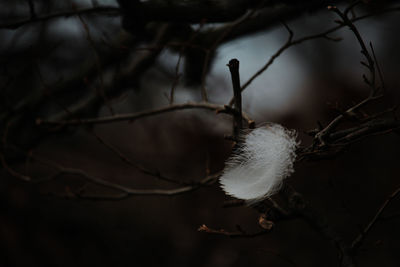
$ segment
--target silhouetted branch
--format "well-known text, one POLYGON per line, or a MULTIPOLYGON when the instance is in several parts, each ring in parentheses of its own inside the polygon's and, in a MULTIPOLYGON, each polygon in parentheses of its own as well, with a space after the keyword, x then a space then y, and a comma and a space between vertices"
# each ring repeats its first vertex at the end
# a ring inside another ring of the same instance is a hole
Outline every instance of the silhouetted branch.
POLYGON ((238 229, 238 231, 234 232, 230 232, 223 229, 220 229, 218 230, 210 228, 204 224, 198 228, 199 233, 200 232, 204 232, 210 234, 221 235, 226 236, 232 238, 251 238, 259 236, 266 234, 270 232, 270 230, 264 230, 259 232, 253 233, 247 233, 242 230, 243 229, 238 229))
MULTIPOLYGON (((115 122, 122 121, 133 121, 142 118, 161 114, 179 110, 198 109, 204 109, 214 111, 218 113, 222 113, 233 114, 233 110, 228 107, 221 105, 214 104, 208 103, 188 103, 184 104, 180 104, 170 105, 162 108, 130 114, 125 114, 103 117, 88 119, 80 119, 60 121, 50 121, 44 120, 37 118, 37 125, 60 126, 70 125, 93 124, 99 124, 115 122)), ((243 114, 243 117, 249 124, 253 122, 247 115, 243 114)))
POLYGON ((286 198, 289 204, 289 208, 291 212, 303 219, 316 231, 329 241, 335 246, 339 253, 339 257, 342 267, 354 267, 355 265, 353 257, 350 246, 347 245, 337 232, 336 233, 332 227, 327 219, 321 214, 312 208, 309 202, 305 200, 303 196, 290 186, 286 184, 284 188, 281 191, 286 198))
POLYGON ((74 195, 80 198, 89 198, 93 199, 98 198, 103 198, 123 199, 130 196, 140 195, 147 196, 173 196, 194 191, 204 186, 208 186, 214 184, 218 179, 220 173, 215 173, 207 176, 191 185, 187 185, 171 189, 134 189, 100 178, 94 176, 81 169, 71 168, 65 167, 57 163, 41 159, 33 155, 28 155, 34 160, 40 163, 48 166, 56 170, 56 173, 44 179, 30 179, 35 183, 47 182, 55 179, 63 175, 72 175, 81 177, 88 182, 102 186, 119 192, 117 196, 97 195, 86 195, 81 192, 75 192, 74 195))
POLYGON ((197 183, 195 182, 187 182, 171 178, 161 174, 160 172, 156 170, 154 171, 146 168, 139 164, 135 163, 115 147, 107 142, 97 134, 93 131, 92 132, 92 133, 100 143, 106 147, 109 150, 118 156, 122 161, 135 168, 139 170, 143 173, 157 178, 158 179, 172 183, 184 185, 192 185, 197 183))
MULTIPOLYGON (((320 33, 316 34, 309 35, 298 39, 293 39, 294 35, 293 32, 289 31, 289 35, 287 40, 284 45, 279 48, 270 58, 262 68, 261 68, 254 74, 242 85, 241 90, 245 90, 254 80, 268 69, 281 54, 289 48, 293 46, 298 45, 310 40, 323 38, 332 41, 340 41, 340 38, 332 38, 328 35, 344 27, 346 25, 342 24, 337 26, 336 26, 326 30, 320 33)), ((356 17, 349 20, 353 23, 357 21, 387 13, 400 11, 400 7, 394 7, 392 8, 387 8, 368 14, 356 17)), ((233 105, 233 98, 229 101, 229 105, 233 105)))
POLYGON ((31 177, 21 173, 11 168, 6 161, 6 159, 4 155, 0 151, 0 161, 2 166, 7 172, 8 173, 12 176, 19 179, 20 180, 25 181, 27 182, 32 180, 32 178, 31 177))
POLYGON ((0 29, 16 29, 22 26, 29 24, 35 23, 42 22, 52 19, 64 17, 68 17, 82 15, 101 14, 105 14, 109 16, 119 16, 120 12, 119 8, 115 7, 109 7, 106 6, 102 7, 97 7, 66 11, 56 12, 51 14, 45 15, 37 15, 20 21, 12 22, 0 23, 0 29))
POLYGON ((234 106, 234 111, 235 111, 233 115, 234 119, 233 126, 233 137, 236 142, 239 140, 239 133, 242 128, 243 128, 242 123, 242 102, 240 85, 239 66, 239 61, 236 59, 231 59, 227 65, 229 68, 231 75, 232 83, 233 87, 234 101, 235 105, 234 106))
POLYGON ((394 191, 394 192, 387 196, 386 200, 383 203, 380 207, 377 212, 371 220, 362 231, 354 240, 352 243, 352 248, 353 252, 357 250, 362 244, 365 239, 367 234, 369 233, 381 216, 384 211, 387 207, 400 193, 400 187, 394 191))
MULTIPOLYGON (((377 96, 378 88, 376 85, 375 63, 373 58, 369 52, 366 46, 362 37, 351 19, 348 18, 347 13, 342 12, 334 6, 329 6, 328 8, 337 14, 343 20, 340 24, 348 26, 355 36, 361 48, 361 52, 367 60, 368 63, 360 62, 369 69, 370 76, 369 80, 364 74, 363 77, 365 82, 370 88, 370 92, 367 98, 350 108, 345 111, 346 115, 352 116, 356 110, 364 106, 373 100, 380 98, 382 95, 377 96)), ((326 143, 325 137, 345 118, 345 114, 341 114, 334 119, 323 129, 316 134, 315 139, 318 140, 321 146, 324 146, 326 143)))

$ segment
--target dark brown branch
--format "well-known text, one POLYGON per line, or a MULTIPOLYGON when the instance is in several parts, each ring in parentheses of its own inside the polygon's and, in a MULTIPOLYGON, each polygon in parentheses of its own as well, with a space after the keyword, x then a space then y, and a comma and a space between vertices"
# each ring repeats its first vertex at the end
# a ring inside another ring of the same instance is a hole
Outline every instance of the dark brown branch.
POLYGON ((111 104, 109 100, 106 96, 104 90, 104 86, 103 67, 101 63, 101 58, 95 43, 91 35, 90 29, 89 27, 81 15, 79 13, 78 17, 86 34, 86 38, 92 50, 95 57, 95 63, 98 73, 100 84, 99 86, 95 86, 95 88, 98 94, 102 99, 108 109, 112 115, 114 115, 114 111, 111 104))
MULTIPOLYGON (((396 118, 388 119, 390 118, 380 119, 379 116, 370 116, 370 120, 357 126, 333 132, 326 136, 326 140, 329 141, 329 145, 325 147, 315 147, 313 144, 306 148, 299 149, 297 161, 301 161, 307 159, 315 160, 332 157, 343 151, 346 147, 372 135, 385 134, 393 132, 400 128, 400 122, 396 118)), ((381 115, 393 111, 393 109, 389 109, 383 113, 376 115, 381 115)))
MULTIPOLYGON (((135 60, 130 61, 128 66, 121 72, 116 75, 113 80, 109 80, 104 86, 104 92, 108 99, 113 99, 119 96, 128 89, 132 87, 132 82, 139 78, 154 62, 162 50, 163 45, 169 40, 170 36, 169 32, 173 29, 167 24, 160 25, 156 25, 155 35, 151 45, 159 46, 161 48, 154 50, 145 52, 135 58, 135 60)), ((68 118, 72 115, 79 115, 87 113, 97 113, 98 109, 102 106, 103 102, 101 98, 96 94, 91 93, 87 95, 79 98, 77 102, 68 107, 70 114, 66 114, 62 112, 52 115, 52 120, 60 120, 68 118)), ((96 76, 89 82, 92 84, 96 82, 96 76)))
POLYGON ((370 41, 370 46, 374 62, 375 62, 376 67, 380 81, 381 85, 381 88, 384 94, 386 87, 385 89, 385 84, 383 76, 383 74, 379 65, 379 63, 376 56, 374 48, 371 42, 370 41))
POLYGON ((241 90, 240 86, 239 65, 239 61, 236 59, 231 59, 227 65, 229 68, 231 75, 232 83, 233 87, 234 103, 234 112, 235 110, 233 117, 234 117, 233 128, 233 136, 234 140, 238 141, 239 139, 239 134, 241 129, 243 128, 242 123, 242 105, 241 90))
POLYGON ((311 207, 309 203, 304 198, 301 194, 296 191, 289 185, 285 184, 284 188, 281 191, 286 198, 289 204, 289 208, 292 213, 304 219, 316 232, 320 233, 323 237, 332 242, 332 243, 336 248, 339 253, 339 257, 342 267, 353 267, 355 266, 352 254, 350 252, 350 248, 334 230, 325 217, 311 207))
MULTIPOLYGON (((288 31, 289 35, 287 40, 284 45, 277 50, 270 58, 263 67, 262 67, 254 74, 242 85, 241 90, 242 91, 244 91, 254 80, 268 69, 281 54, 289 48, 293 46, 297 45, 309 40, 321 38, 327 38, 328 34, 329 34, 341 28, 340 26, 327 30, 321 33, 308 36, 294 40, 293 39, 294 34, 286 24, 284 24, 284 26, 288 31)), ((229 105, 233 105, 233 98, 229 101, 229 105)), ((335 39, 329 38, 329 40, 337 41, 339 40, 335 39)))
POLYGON ((306 12, 325 8, 329 1, 331 3, 345 2, 343 1, 332 1, 310 0, 301 4, 297 1, 281 1, 249 0, 223 1, 211 1, 197 0, 183 1, 179 0, 161 1, 144 1, 138 5, 132 6, 131 1, 120 1, 121 8, 126 14, 134 17, 138 13, 146 22, 155 21, 186 23, 199 23, 205 19, 208 23, 219 22, 230 22, 245 14, 246 10, 253 9, 258 9, 260 14, 251 25, 246 26, 246 29, 240 31, 246 31, 254 32, 254 28, 258 29, 267 27, 277 23, 283 19, 287 20, 295 18, 300 16, 306 12))
POLYGON ((224 201, 223 205, 221 206, 224 208, 238 207, 246 205, 246 202, 243 200, 235 199, 230 200, 224 201))
POLYGON ((247 20, 254 14, 255 10, 248 12, 241 17, 235 21, 224 27, 224 29, 218 37, 212 44, 210 48, 205 50, 206 54, 204 59, 202 72, 201 83, 202 100, 204 101, 208 101, 207 91, 206 86, 206 77, 210 63, 210 62, 212 55, 227 36, 239 25, 247 20))
POLYGON ((33 0, 27 0, 29 8, 30 13, 30 17, 31 19, 35 19, 37 16, 35 10, 35 8, 33 0))
POLYGON ((248 233, 244 232, 241 228, 239 231, 234 232, 230 232, 223 229, 218 230, 207 227, 205 224, 202 224, 198 229, 199 232, 204 232, 209 234, 213 234, 226 236, 232 238, 251 238, 263 235, 268 233, 272 230, 265 230, 255 233, 248 233))
POLYGON ((293 37, 293 32, 286 26, 288 25, 284 25, 286 29, 288 29, 289 34, 288 38, 286 42, 276 53, 272 55, 268 62, 259 70, 241 87, 241 91, 245 90, 253 81, 255 79, 265 71, 274 63, 275 59, 279 57, 286 49, 295 44, 302 42, 301 39, 297 41, 293 42, 292 43, 293 37))
POLYGON ((366 82, 371 88, 371 95, 375 95, 376 93, 376 87, 375 82, 376 78, 375 67, 375 63, 365 44, 363 39, 357 28, 352 21, 348 18, 347 13, 348 12, 342 13, 340 10, 333 6, 330 6, 327 8, 335 12, 343 20, 343 24, 349 27, 351 31, 352 31, 358 42, 361 48, 361 52, 367 60, 367 63, 362 64, 364 65, 369 69, 370 75, 370 80, 366 82))
POLYGON ((331 133, 339 124, 346 116, 347 114, 351 116, 354 112, 355 111, 364 106, 370 102, 377 99, 381 98, 383 96, 373 96, 369 95, 369 96, 360 102, 346 110, 344 113, 339 115, 335 118, 323 129, 316 134, 315 139, 319 141, 321 145, 325 145, 325 137, 331 133))
POLYGON ((82 170, 78 169, 64 168, 60 168, 59 170, 62 174, 77 175, 82 177, 88 181, 108 188, 110 189, 114 189, 123 193, 130 196, 136 195, 159 196, 170 196, 177 195, 194 191, 205 185, 208 185, 216 182, 219 174, 208 176, 200 181, 195 185, 190 185, 172 189, 134 189, 126 187, 122 185, 117 184, 92 176, 88 174, 82 170))
MULTIPOLYGON (((152 110, 129 114, 125 114, 103 117, 88 119, 82 119, 59 121, 49 121, 43 120, 38 118, 36 123, 39 125, 58 126, 70 125, 93 124, 99 124, 115 122, 122 121, 133 121, 142 118, 161 114, 179 110, 196 109, 203 109, 210 110, 214 111, 218 113, 225 113, 232 114, 232 111, 228 108, 224 106, 215 104, 207 103, 187 103, 185 104, 180 104, 170 105, 166 107, 161 108, 152 110)), ((246 114, 243 114, 243 117, 249 124, 253 122, 246 114)))
POLYGON ((387 207, 400 193, 400 188, 399 186, 394 192, 389 195, 378 210, 377 212, 371 220, 362 231, 355 239, 352 244, 352 248, 353 252, 359 248, 362 244, 366 236, 371 230, 381 216, 384 211, 387 207))
POLYGON ((6 159, 4 155, 0 151, 0 161, 2 166, 10 175, 23 181, 27 182, 32 180, 31 177, 24 174, 18 172, 14 170, 10 167, 6 161, 6 159))
POLYGON ((40 183, 52 181, 64 175, 72 175, 79 176, 86 180, 87 182, 99 185, 120 192, 116 195, 86 195, 81 192, 75 192, 73 196, 88 199, 103 199, 118 200, 137 195, 148 196, 173 196, 191 192, 201 188, 202 187, 213 185, 217 182, 220 175, 220 172, 208 175, 199 181, 195 182, 191 184, 171 189, 134 189, 99 178, 89 174, 82 169, 68 168, 57 163, 42 159, 31 153, 27 153, 13 146, 14 149, 25 154, 26 157, 51 168, 56 170, 55 173, 43 179, 33 179, 33 177, 23 175, 9 168, 9 166, 3 160, 4 158, 2 153, 0 153, 0 160, 3 164, 3 168, 13 176, 25 181, 32 183, 40 183))
MULTIPOLYGON (((288 39, 285 44, 276 51, 270 58, 263 67, 262 67, 251 77, 243 84, 241 90, 245 90, 255 79, 268 69, 281 54, 289 48, 293 46, 298 45, 310 40, 323 38, 332 41, 340 41, 340 38, 333 38, 328 35, 344 27, 346 25, 341 24, 341 25, 336 26, 317 34, 314 34, 297 39, 293 40, 293 34, 290 30, 288 39)), ((371 17, 376 16, 387 13, 400 11, 400 7, 394 7, 392 8, 388 8, 376 11, 376 12, 368 14, 353 18, 349 21, 354 22, 366 19, 371 17)), ((233 105, 233 99, 230 99, 229 105, 233 105)))
MULTIPOLYGON (((358 30, 354 24, 352 20, 347 17, 347 13, 343 13, 334 6, 329 6, 328 8, 336 13, 343 20, 340 25, 344 25, 348 26, 355 36, 361 48, 361 52, 367 60, 367 64, 362 62, 363 65, 367 67, 370 73, 370 79, 368 79, 363 75, 365 83, 370 87, 370 92, 367 98, 366 98, 357 104, 347 110, 346 110, 345 114, 351 115, 358 109, 365 105, 371 101, 381 97, 382 96, 376 96, 378 89, 376 85, 376 78, 375 63, 373 58, 369 52, 358 30)), ((315 140, 319 142, 321 146, 325 146, 325 137, 334 130, 334 129, 346 116, 342 114, 334 119, 323 129, 316 134, 315 140)))
MULTIPOLYGON (((193 40, 197 37, 199 33, 202 28, 203 24, 201 24, 199 28, 193 33, 187 41, 179 44, 178 45, 179 48, 180 46, 178 59, 175 68, 175 75, 174 80, 171 87, 169 100, 170 104, 174 104, 174 98, 176 86, 177 86, 181 77, 181 74, 179 74, 180 65, 181 65, 182 58, 187 47, 191 47, 192 45, 193 40)), ((172 43, 167 43, 166 46, 174 46, 170 44, 172 43)), ((208 99, 203 97, 203 101, 204 100, 208 99)))
POLYGON ((400 128, 400 121, 393 119, 375 119, 362 124, 356 127, 350 128, 343 130, 338 131, 329 135, 329 140, 333 143, 348 142, 357 140, 363 137, 368 135, 375 134, 392 130, 400 128))
MULTIPOLYGON (((111 198, 116 199, 122 199, 126 198, 130 196, 138 195, 149 196, 172 196, 190 192, 194 191, 202 187, 211 185, 217 182, 220 173, 215 173, 207 176, 194 184, 190 185, 182 186, 177 188, 171 189, 134 189, 99 178, 91 175, 81 169, 70 168, 64 167, 56 163, 41 159, 33 155, 27 155, 32 159, 40 163, 48 166, 56 170, 57 172, 51 176, 45 179, 41 180, 34 180, 32 181, 38 183, 50 181, 59 177, 63 175, 72 175, 79 176, 83 178, 87 181, 91 183, 106 187, 106 188, 114 190, 119 191, 118 196, 111 196, 111 198)), ((93 199, 97 197, 100 198, 109 198, 106 196, 89 196, 79 193, 75 193, 76 196, 82 198, 89 198, 93 199)))
POLYGON ((22 26, 33 23, 42 22, 52 19, 63 17, 68 17, 80 15, 103 14, 111 16, 119 16, 120 12, 119 8, 113 7, 109 7, 106 6, 102 7, 98 7, 82 9, 57 12, 52 14, 45 15, 33 17, 19 21, 15 22, 11 22, 5 23, 0 24, 0 29, 16 29, 22 26))
POLYGON ((155 170, 156 171, 150 170, 148 169, 139 164, 135 163, 131 160, 115 147, 107 142, 97 134, 93 131, 94 132, 90 132, 95 136, 97 140, 109 150, 115 154, 124 162, 131 166, 132 166, 140 171, 145 174, 148 175, 155 177, 158 179, 172 183, 183 185, 192 185, 196 183, 194 182, 186 182, 178 180, 162 175, 159 171, 155 170))
MULTIPOLYGON (((207 1, 198 0, 186 1, 174 0, 169 2, 157 1, 147 1, 140 4, 137 8, 140 12, 142 17, 146 19, 146 21, 162 21, 186 23, 198 23, 203 20, 210 22, 228 22, 236 19, 245 13, 247 9, 251 8, 259 4, 260 0, 240 0, 223 3, 220 1, 207 1)), ((125 10, 129 16, 130 13, 134 14, 135 10, 125 10)), ((126 7, 124 3, 120 3, 123 9, 129 8, 129 4, 126 7)))

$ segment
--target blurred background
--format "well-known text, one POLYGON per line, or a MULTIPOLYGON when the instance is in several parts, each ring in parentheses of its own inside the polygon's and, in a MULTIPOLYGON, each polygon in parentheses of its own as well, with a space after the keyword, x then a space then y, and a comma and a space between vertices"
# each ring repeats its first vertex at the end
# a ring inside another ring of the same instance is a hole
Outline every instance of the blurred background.
MULTIPOLYGON (((229 199, 216 183, 182 194, 170 196, 134 196, 112 199, 121 192, 88 182, 82 175, 57 174, 60 168, 78 169, 93 177, 135 189, 172 189, 183 186, 158 179, 127 163, 124 158, 147 169, 186 183, 200 180, 223 169, 233 143, 224 137, 232 133, 232 116, 201 109, 180 110, 142 118, 101 124, 47 125, 39 122, 94 118, 147 111, 172 105, 206 101, 223 106, 232 98, 231 76, 226 65, 233 57, 240 61, 240 77, 243 85, 287 42, 289 35, 284 23, 293 31, 294 40, 320 33, 337 26, 337 15, 327 10, 321 0, 299 5, 294 1, 239 1, 233 5, 223 1, 208 1, 205 8, 201 1, 50 1, 20 0, 0 4, 0 129, 2 138, 0 180, 0 266, 331 266, 339 266, 338 252, 332 244, 301 219, 277 221, 272 232, 253 238, 231 238, 196 231, 203 224, 216 229, 236 230, 236 224, 251 234, 260 231, 257 211, 245 206, 226 208, 223 204, 229 199), (84 196, 99 196, 87 200, 84 196)), ((310 146, 313 138, 306 133, 324 125, 369 94, 369 89, 361 76, 369 71, 359 62, 363 59, 356 37, 346 26, 323 38, 315 38, 290 47, 277 56, 273 64, 243 91, 243 110, 258 124, 272 121, 298 131, 302 146, 310 146)), ((347 147, 343 152, 328 159, 298 162, 288 182, 307 199, 316 210, 322 213, 345 241, 351 242, 372 218, 385 200, 399 185, 399 135, 393 130, 383 134, 369 136, 347 147)), ((357 4, 352 12, 354 17, 378 13, 354 23, 367 44, 372 43, 385 83, 384 97, 363 108, 362 114, 378 114, 398 105, 400 68, 398 0, 357 4)), ((366 237, 355 258, 359 266, 399 266, 399 200, 394 199, 366 237)), ((349 3, 340 2, 338 8, 345 9, 349 3)))

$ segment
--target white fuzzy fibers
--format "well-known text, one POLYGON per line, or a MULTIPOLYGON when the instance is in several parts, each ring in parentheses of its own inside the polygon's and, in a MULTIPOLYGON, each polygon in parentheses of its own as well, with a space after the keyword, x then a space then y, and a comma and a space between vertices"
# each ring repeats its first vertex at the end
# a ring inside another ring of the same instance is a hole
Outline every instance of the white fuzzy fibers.
POLYGON ((253 130, 243 137, 243 141, 240 147, 236 151, 228 160, 220 180, 221 186, 226 193, 239 199, 253 201, 257 201, 269 196, 277 192, 282 184, 283 180, 293 172, 293 163, 296 157, 295 153, 298 143, 296 140, 297 135, 295 131, 288 130, 278 124, 270 124, 253 130))

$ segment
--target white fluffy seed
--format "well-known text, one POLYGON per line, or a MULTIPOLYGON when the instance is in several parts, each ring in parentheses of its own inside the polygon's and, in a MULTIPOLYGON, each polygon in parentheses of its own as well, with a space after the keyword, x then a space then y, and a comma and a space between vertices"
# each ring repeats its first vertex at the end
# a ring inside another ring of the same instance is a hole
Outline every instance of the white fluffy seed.
POLYGON ((261 200, 272 195, 278 191, 284 179, 293 173, 293 164, 296 156, 295 152, 298 145, 296 139, 297 135, 294 130, 289 130, 278 124, 269 123, 265 126, 253 130, 243 137, 241 145, 227 161, 222 175, 220 179, 221 186, 226 193, 234 197, 252 202, 261 200))

